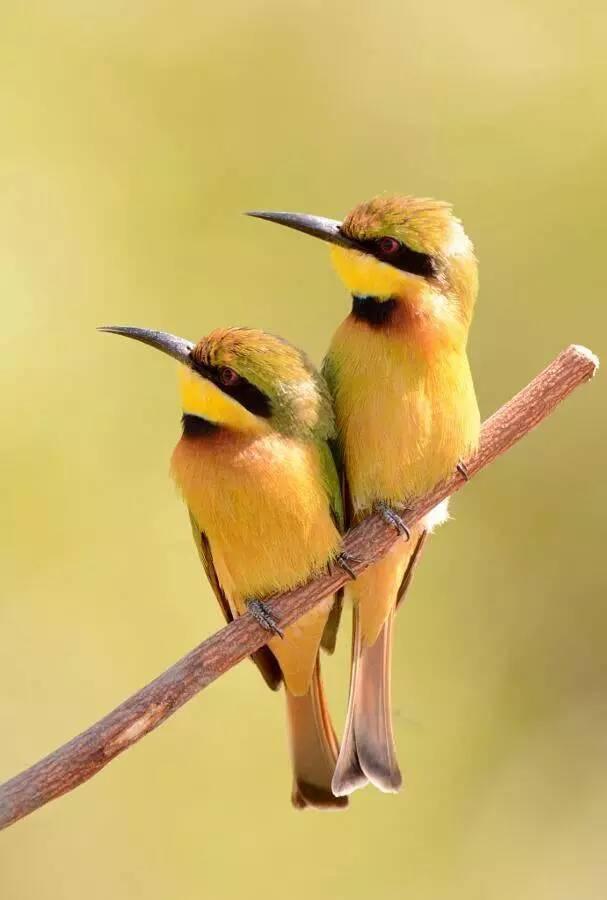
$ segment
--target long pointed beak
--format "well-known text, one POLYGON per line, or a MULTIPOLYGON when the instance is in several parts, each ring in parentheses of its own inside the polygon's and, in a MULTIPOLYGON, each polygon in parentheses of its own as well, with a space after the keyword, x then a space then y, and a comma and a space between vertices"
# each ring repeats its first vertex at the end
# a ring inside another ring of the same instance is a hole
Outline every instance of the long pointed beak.
POLYGON ((330 243, 350 249, 360 249, 357 244, 341 232, 341 222, 336 220, 318 216, 300 213, 265 211, 248 211, 246 215, 277 223, 320 239, 330 243))
POLYGON ((100 326, 97 331, 122 335, 149 345, 170 356, 186 366, 191 366, 190 354, 195 345, 190 341, 166 332, 130 326, 100 326))

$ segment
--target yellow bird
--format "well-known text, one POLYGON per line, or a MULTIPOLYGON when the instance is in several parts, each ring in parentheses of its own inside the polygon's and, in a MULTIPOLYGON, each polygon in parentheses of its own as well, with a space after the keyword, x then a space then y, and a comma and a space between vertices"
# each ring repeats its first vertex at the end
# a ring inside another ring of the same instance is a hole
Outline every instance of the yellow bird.
POLYGON ((187 505, 201 561, 227 621, 249 612, 273 635, 252 657, 269 686, 276 690, 284 680, 294 776, 292 798, 295 807, 343 807, 346 799, 333 796, 331 786, 338 749, 320 677, 319 646, 333 647, 331 597, 282 632, 261 598, 297 585, 341 558, 339 550, 343 525, 339 480, 327 441, 334 436, 334 418, 327 385, 302 352, 281 339, 255 330, 235 328, 215 331, 195 344, 170 334, 134 327, 108 326, 100 330, 124 335, 155 347, 178 361, 183 431, 172 457, 171 471, 187 505))
POLYGON ((387 557, 360 576, 348 590, 354 602, 354 634, 350 697, 344 738, 333 782, 334 794, 345 795, 370 782, 385 792, 398 790, 402 780, 396 757, 390 705, 390 665, 394 613, 407 588, 428 531, 447 517, 444 505, 409 533, 394 507, 412 500, 458 468, 465 478, 463 460, 477 445, 480 427, 479 413, 466 351, 467 339, 478 288, 477 265, 472 244, 448 203, 405 196, 380 196, 356 206, 342 222, 298 213, 252 212, 255 216, 282 224, 330 242, 333 265, 352 296, 352 311, 334 334, 323 370, 333 396, 338 431, 337 450, 342 466, 347 525, 353 524, 376 509, 409 540, 399 542, 387 557))

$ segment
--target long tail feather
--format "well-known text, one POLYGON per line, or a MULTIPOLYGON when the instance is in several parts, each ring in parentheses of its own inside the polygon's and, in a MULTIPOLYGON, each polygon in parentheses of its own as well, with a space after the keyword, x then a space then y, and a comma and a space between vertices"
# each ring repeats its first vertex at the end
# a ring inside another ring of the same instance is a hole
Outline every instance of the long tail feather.
POLYGON ((349 801, 344 797, 336 797, 330 788, 339 748, 330 718, 320 675, 320 665, 318 661, 307 694, 297 696, 286 690, 290 742, 293 766, 293 780, 292 803, 297 808, 313 807, 319 809, 344 808, 349 801))
POLYGON ((354 727, 356 687, 359 679, 359 665, 361 653, 361 638, 358 611, 354 607, 353 616, 352 661, 351 666, 350 689, 347 714, 342 743, 332 782, 333 793, 338 796, 345 796, 366 785, 368 780, 360 765, 356 744, 354 727))
POLYGON ((402 780, 396 757, 393 734, 391 712, 390 679, 394 609, 384 624, 376 641, 370 646, 365 646, 361 638, 359 619, 355 613, 353 657, 349 705, 345 733, 332 784, 333 792, 338 796, 345 796, 369 782, 384 792, 394 792, 399 790, 402 780))

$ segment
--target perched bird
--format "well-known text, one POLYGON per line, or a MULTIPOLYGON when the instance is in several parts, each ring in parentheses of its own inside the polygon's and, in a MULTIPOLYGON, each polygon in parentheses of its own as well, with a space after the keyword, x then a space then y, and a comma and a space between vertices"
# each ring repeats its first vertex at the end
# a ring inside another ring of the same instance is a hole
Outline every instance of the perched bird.
POLYGON ((327 385, 302 352, 281 339, 256 330, 236 328, 215 331, 195 344, 170 334, 134 327, 108 326, 100 329, 133 338, 160 350, 178 361, 183 431, 172 456, 171 471, 187 505, 195 541, 204 568, 227 621, 249 612, 273 635, 265 646, 252 656, 268 685, 275 690, 284 680, 294 776, 292 800, 295 807, 342 807, 346 799, 333 796, 331 786, 338 749, 321 682, 319 659, 321 640, 331 646, 331 597, 282 632, 261 598, 303 582, 338 559, 343 525, 339 480, 327 441, 334 436, 334 418, 327 385))
POLYGON ((333 395, 338 433, 337 454, 341 463, 347 525, 353 524, 376 509, 409 540, 399 541, 386 558, 364 572, 349 588, 354 602, 354 631, 350 697, 344 738, 333 782, 334 794, 346 795, 370 781, 383 791, 396 791, 402 783, 394 746, 390 704, 390 664, 394 613, 408 586, 428 531, 447 516, 444 505, 409 532, 394 506, 422 494, 457 468, 466 477, 463 459, 475 449, 481 424, 466 349, 468 333, 477 293, 477 264, 472 245, 448 203, 405 196, 380 196, 356 206, 343 222, 296 213, 254 212, 249 214, 310 234, 330 243, 333 264, 352 296, 352 310, 333 337, 323 370, 333 395))

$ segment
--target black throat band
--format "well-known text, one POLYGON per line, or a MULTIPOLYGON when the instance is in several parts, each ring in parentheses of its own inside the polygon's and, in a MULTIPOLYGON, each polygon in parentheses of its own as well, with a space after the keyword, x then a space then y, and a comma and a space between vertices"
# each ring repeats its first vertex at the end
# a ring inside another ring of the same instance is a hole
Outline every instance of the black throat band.
POLYGON ((184 413, 182 419, 183 434, 187 437, 206 437, 217 433, 220 428, 217 424, 198 416, 190 414, 184 413))
POLYGON ((366 322, 373 327, 380 327, 390 323, 396 307, 397 302, 393 297, 385 300, 380 300, 376 297, 368 296, 353 295, 352 311, 352 315, 355 319, 366 322))

